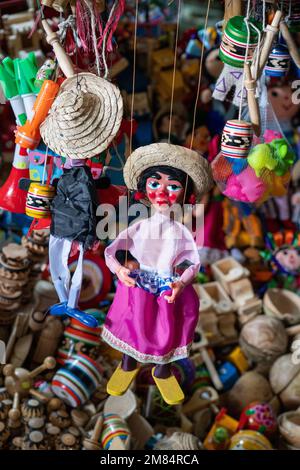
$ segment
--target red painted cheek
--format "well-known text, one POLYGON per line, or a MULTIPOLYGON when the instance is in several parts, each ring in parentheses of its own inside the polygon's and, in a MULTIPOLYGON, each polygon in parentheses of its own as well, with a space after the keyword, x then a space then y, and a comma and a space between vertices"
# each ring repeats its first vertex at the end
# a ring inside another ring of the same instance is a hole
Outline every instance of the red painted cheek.
POLYGON ((155 192, 150 191, 149 193, 148 191, 148 195, 149 199, 154 199, 156 196, 155 192))
POLYGON ((168 197, 169 201, 173 203, 178 199, 178 195, 174 193, 170 194, 168 197))

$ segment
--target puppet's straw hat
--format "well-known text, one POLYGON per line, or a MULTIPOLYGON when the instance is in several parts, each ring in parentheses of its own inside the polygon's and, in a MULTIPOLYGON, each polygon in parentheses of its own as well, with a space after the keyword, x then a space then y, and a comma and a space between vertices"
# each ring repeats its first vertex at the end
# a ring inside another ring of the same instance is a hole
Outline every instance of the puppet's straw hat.
POLYGON ((209 164, 207 160, 197 152, 181 146, 164 143, 156 143, 146 146, 140 147, 133 152, 128 158, 124 167, 124 179, 128 188, 136 191, 138 180, 143 171, 151 167, 161 165, 173 167, 181 170, 190 176, 194 184, 194 190, 196 198, 198 199, 212 188, 213 184, 212 172, 209 164))
POLYGON ((123 103, 119 89, 108 81, 90 73, 80 73, 69 78, 64 81, 47 117, 40 127, 42 137, 46 145, 57 154, 66 157, 81 159, 91 158, 106 149, 119 130, 123 114, 123 103))

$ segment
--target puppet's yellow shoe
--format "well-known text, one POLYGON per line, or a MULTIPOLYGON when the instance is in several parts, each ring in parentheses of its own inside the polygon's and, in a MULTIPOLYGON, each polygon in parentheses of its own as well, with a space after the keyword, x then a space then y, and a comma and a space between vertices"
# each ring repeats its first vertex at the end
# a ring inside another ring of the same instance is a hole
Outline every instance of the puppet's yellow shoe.
POLYGON ((154 375, 155 367, 152 370, 152 376, 163 398, 167 404, 172 405, 177 405, 183 402, 185 397, 183 392, 177 380, 174 375, 171 375, 167 378, 159 378, 154 375))
POLYGON ((127 390, 136 376, 138 372, 138 368, 131 371, 126 371, 122 369, 121 364, 119 364, 117 368, 114 372, 107 384, 107 393, 113 396, 120 396, 124 394, 127 390))

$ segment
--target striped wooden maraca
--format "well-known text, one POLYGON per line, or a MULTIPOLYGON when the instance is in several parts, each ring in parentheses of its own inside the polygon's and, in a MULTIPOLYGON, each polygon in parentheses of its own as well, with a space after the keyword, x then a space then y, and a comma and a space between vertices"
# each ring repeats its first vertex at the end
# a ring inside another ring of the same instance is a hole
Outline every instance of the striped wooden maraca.
POLYGON ((256 30, 251 27, 250 23, 260 30, 261 30, 261 24, 251 18, 249 21, 249 34, 248 31, 247 26, 243 16, 235 16, 230 18, 226 25, 223 35, 220 47, 219 54, 220 59, 226 64, 239 68, 243 68, 245 60, 250 61, 258 44, 258 34, 256 30), (247 45, 248 43, 248 53, 246 59, 247 45))
POLYGON ((62 399, 66 403, 72 407, 76 407, 85 403, 95 391, 101 380, 102 372, 101 366, 84 354, 81 353, 70 357, 70 359, 66 361, 65 365, 57 371, 52 381, 52 389, 55 395, 62 399))

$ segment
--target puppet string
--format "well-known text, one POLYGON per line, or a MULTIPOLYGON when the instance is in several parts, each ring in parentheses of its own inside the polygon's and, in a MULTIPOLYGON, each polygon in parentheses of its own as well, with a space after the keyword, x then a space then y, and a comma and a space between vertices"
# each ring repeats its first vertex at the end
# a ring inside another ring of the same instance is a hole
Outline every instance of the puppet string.
POLYGON ((134 31, 133 52, 133 68, 132 89, 131 105, 130 124, 130 132, 129 145, 129 149, 130 155, 132 152, 132 147, 133 129, 133 125, 134 103, 135 87, 136 75, 136 56, 137 36, 138 14, 138 0, 136 0, 135 11, 135 22, 134 31))
MULTIPOLYGON (((136 59, 137 37, 138 15, 138 0, 136 0, 135 5, 135 22, 134 29, 133 52, 133 66, 132 89, 131 103, 130 124, 129 148, 129 154, 133 153, 132 152, 133 128, 134 101, 135 90, 136 70, 136 59)), ((128 259, 128 234, 126 237, 125 264, 127 265, 128 259)), ((127 197, 127 209, 129 212, 129 205, 130 191, 128 188, 127 197)), ((129 175, 131 172, 131 167, 129 167, 129 175)))
MULTIPOLYGON (((247 18, 245 16, 244 20, 247 30, 247 42, 246 47, 245 60, 248 60, 248 55, 250 39, 250 35, 249 16, 249 11, 250 1, 248 0, 247 18)), ((245 71, 243 71, 242 78, 242 82, 240 94, 239 113, 238 118, 241 121, 242 107, 244 95, 244 89, 245 75, 245 71)))
POLYGON ((43 186, 45 182, 46 170, 47 165, 48 153, 48 147, 47 145, 46 150, 44 164, 43 170, 42 181, 43 186))
POLYGON ((168 143, 170 143, 171 130, 172 122, 173 106, 174 98, 175 80, 176 76, 177 56, 178 42, 179 30, 180 20, 181 4, 181 0, 178 0, 177 22, 176 27, 175 47, 174 56, 173 72, 172 83, 171 99, 170 108, 169 127, 168 138, 168 143))
MULTIPOLYGON (((199 67, 198 80, 196 97, 193 116, 193 121, 191 138, 190 149, 192 149, 193 145, 194 136, 196 121, 196 117, 198 104, 200 93, 200 89, 202 74, 203 63, 204 53, 204 47, 202 43, 200 62, 199 67)), ((208 0, 207 7, 204 29, 205 30, 207 29, 209 13, 210 9, 211 0, 208 0)), ((185 192, 186 194, 186 190, 185 188, 185 192)))

